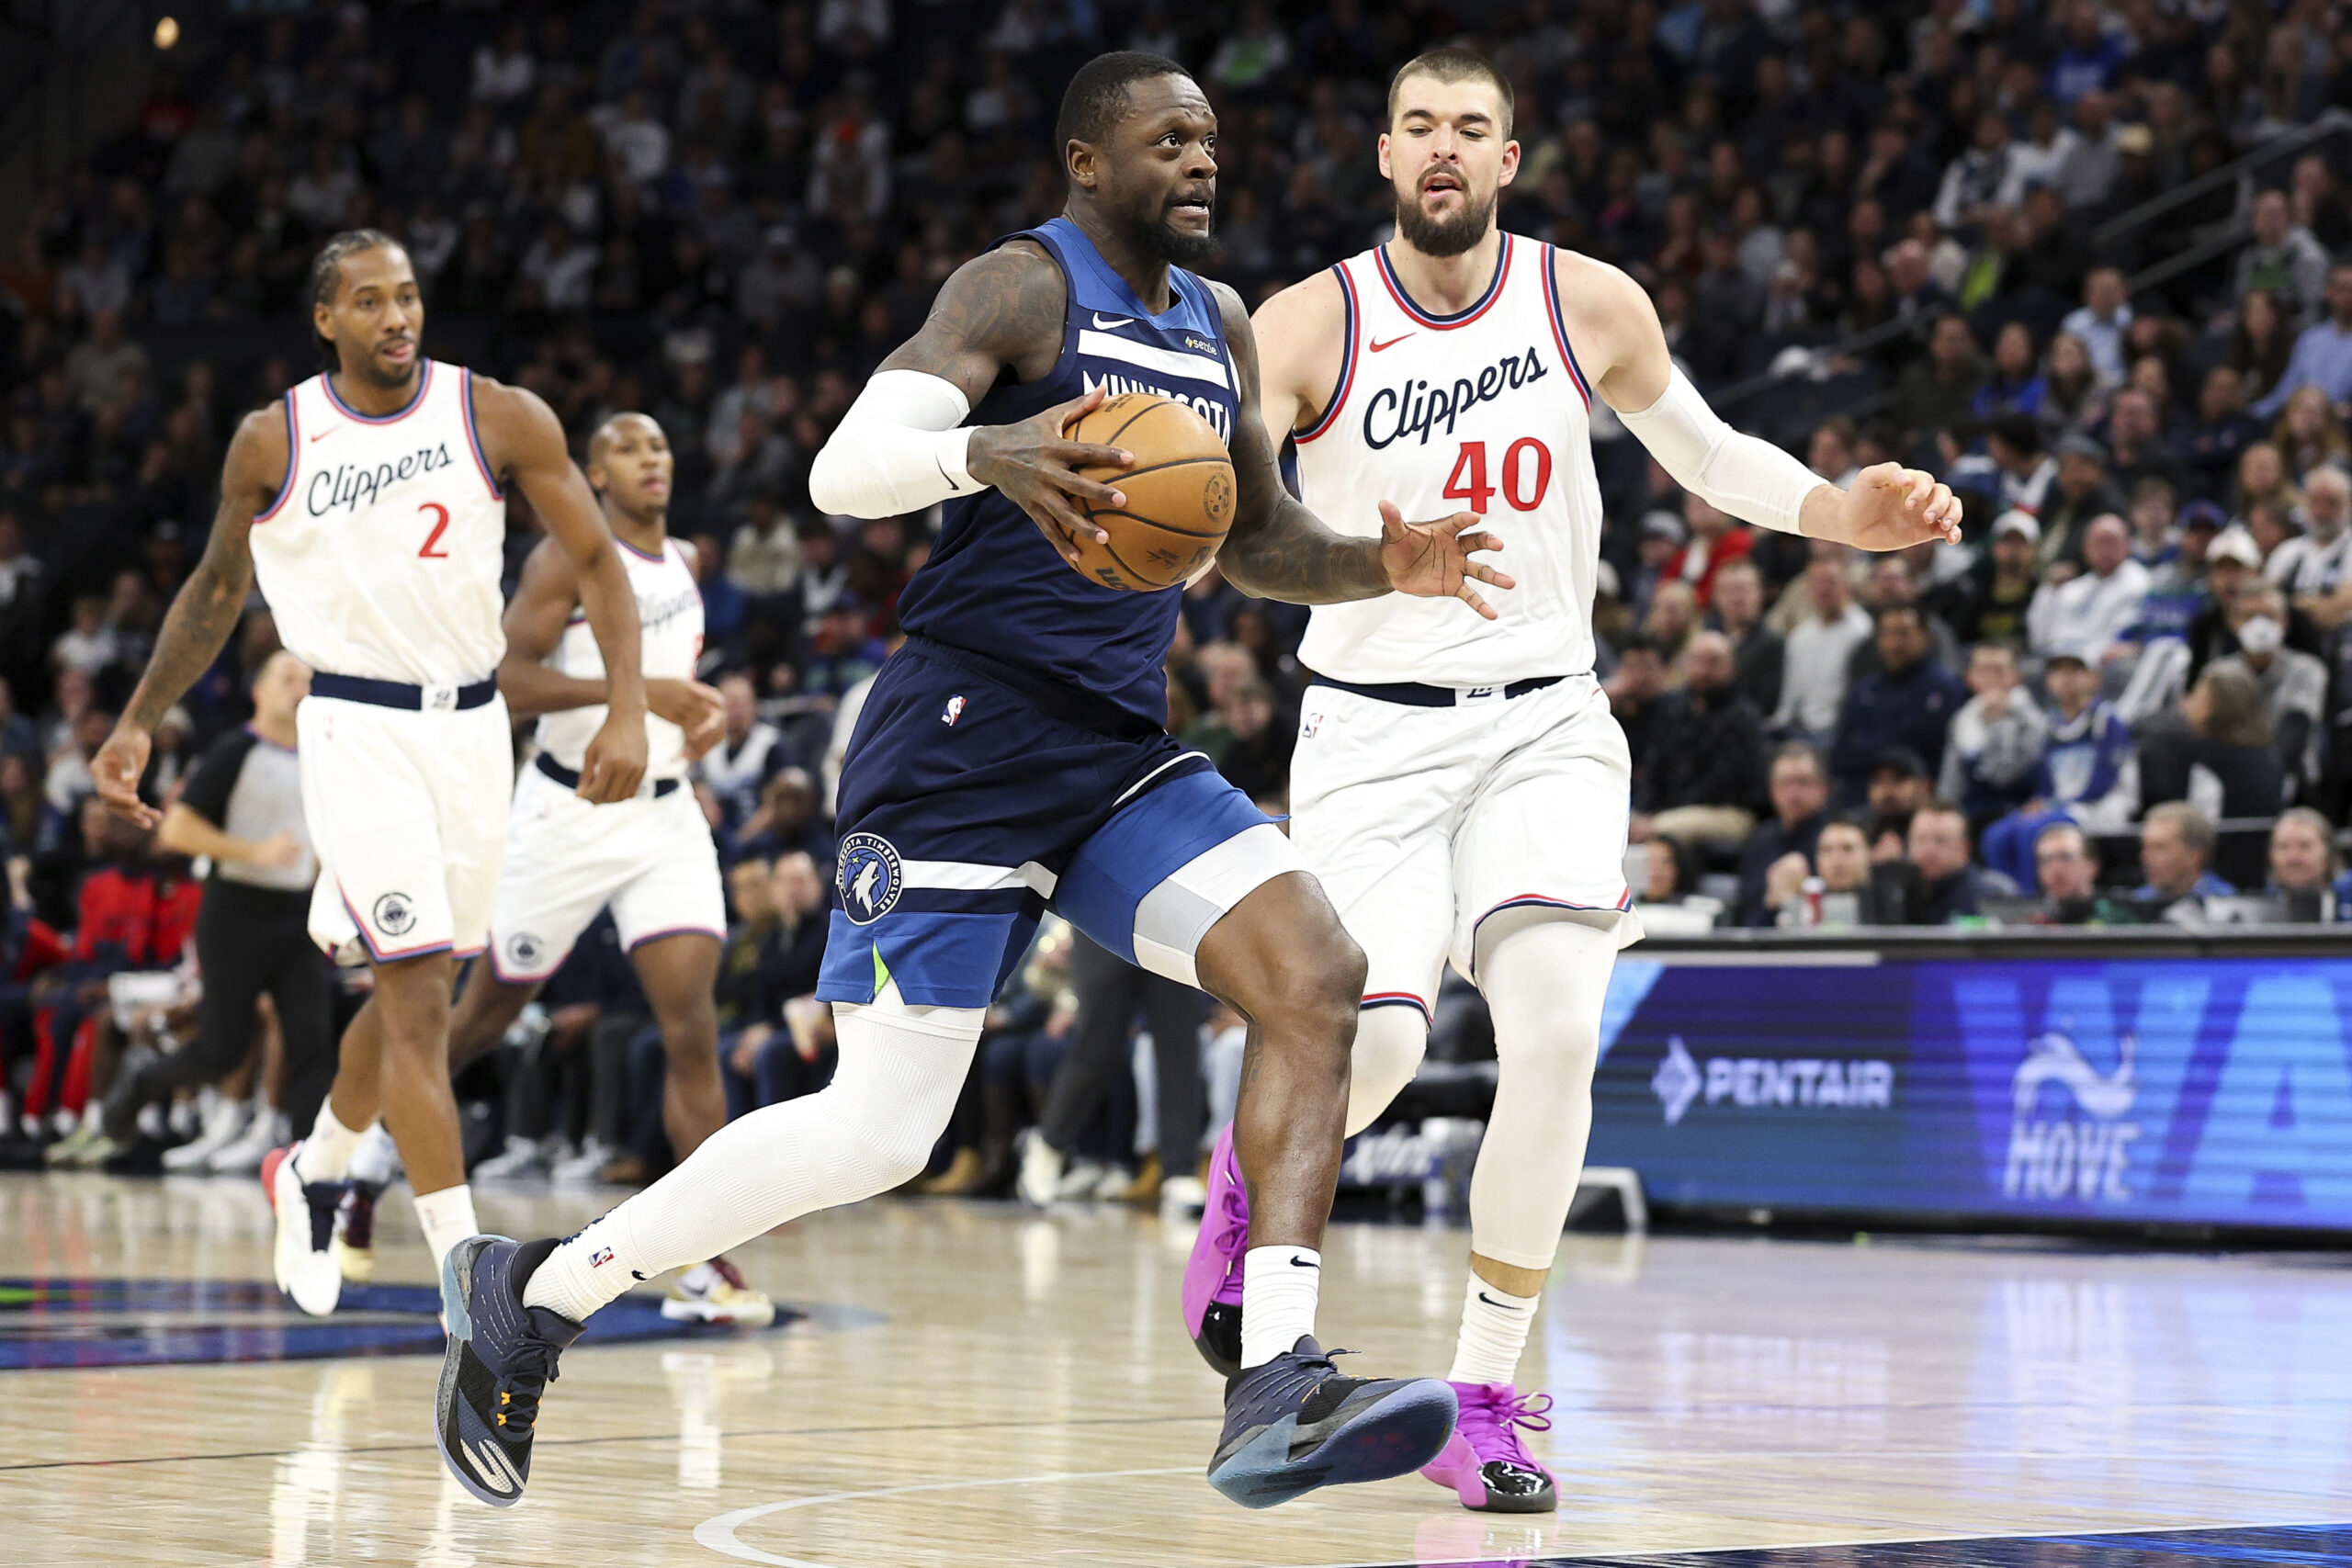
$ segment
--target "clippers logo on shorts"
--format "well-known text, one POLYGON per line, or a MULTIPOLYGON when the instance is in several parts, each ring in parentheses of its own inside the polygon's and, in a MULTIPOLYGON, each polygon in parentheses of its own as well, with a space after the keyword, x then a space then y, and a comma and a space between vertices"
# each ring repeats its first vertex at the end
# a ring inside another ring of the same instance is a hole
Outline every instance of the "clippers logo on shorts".
POLYGON ((396 937, 404 934, 413 927, 416 918, 413 903, 406 894, 391 891, 380 897, 372 907, 372 919, 377 928, 385 934, 396 937))
POLYGON ((519 969, 536 968, 545 956, 545 944, 539 937, 528 932, 517 932, 508 938, 504 945, 506 956, 511 964, 519 969))
POLYGON ((842 909, 854 925, 867 925, 888 913, 899 900, 904 884, 900 858, 895 848, 880 836, 867 832, 853 832, 841 844, 837 886, 842 909))

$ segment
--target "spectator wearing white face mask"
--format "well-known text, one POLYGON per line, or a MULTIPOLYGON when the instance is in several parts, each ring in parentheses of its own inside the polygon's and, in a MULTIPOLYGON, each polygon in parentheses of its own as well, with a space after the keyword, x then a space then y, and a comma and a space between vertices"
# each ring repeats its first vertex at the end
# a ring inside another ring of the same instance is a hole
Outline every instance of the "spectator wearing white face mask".
POLYGON ((2241 585, 2226 613, 2240 652, 2214 661, 2211 670, 2241 670, 2259 689, 2264 713, 2271 729, 2273 749, 2286 775, 2300 795, 2319 780, 2319 734, 2327 692, 2326 666, 2320 659, 2286 646, 2286 604, 2278 587, 2256 580, 2241 585))

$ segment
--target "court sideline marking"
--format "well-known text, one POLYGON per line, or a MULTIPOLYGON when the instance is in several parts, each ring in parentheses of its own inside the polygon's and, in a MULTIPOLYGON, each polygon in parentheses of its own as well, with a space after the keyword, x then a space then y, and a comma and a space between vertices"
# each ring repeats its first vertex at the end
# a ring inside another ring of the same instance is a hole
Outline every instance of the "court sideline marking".
MULTIPOLYGON (((741 1526, 773 1514, 820 1505, 943 1491, 1088 1480, 1148 1477, 1196 1473, 1194 1466, 1096 1472, 1056 1472, 1037 1475, 926 1483, 889 1488, 830 1493, 756 1506, 711 1517, 695 1528, 694 1539, 704 1547, 727 1556, 775 1568, 836 1568, 831 1564, 772 1554, 741 1542, 734 1534, 741 1526)), ((1840 1540, 1810 1540, 1691 1551, 1646 1551, 1574 1559, 1580 1562, 1649 1563, 1663 1558, 1727 1557, 1750 1553, 2010 1540, 2070 1540, 2095 1537, 2185 1534, 2223 1530, 2301 1529, 2335 1528, 2338 1520, 2302 1520, 2102 1527, 2054 1534, 2039 1532, 1988 1536, 1981 1532, 1942 1533, 1905 1538, 1862 1538, 1840 1540)), ((1369 1564, 1359 1560, 1320 1564, 1283 1565, 1286 1568, 1419 1568, 1422 1558, 1369 1564)), ((1528 1553, 1520 1551, 1497 1557, 1458 1559, 1462 1563, 1530 1563, 1528 1553)))

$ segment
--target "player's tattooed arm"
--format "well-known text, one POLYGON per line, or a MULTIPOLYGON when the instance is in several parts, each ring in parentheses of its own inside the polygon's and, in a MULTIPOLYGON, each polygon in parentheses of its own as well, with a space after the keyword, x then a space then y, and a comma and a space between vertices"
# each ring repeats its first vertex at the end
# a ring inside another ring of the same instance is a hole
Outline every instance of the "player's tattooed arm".
POLYGON ((109 738, 92 761, 97 793, 112 809, 144 828, 155 827, 161 816, 139 798, 138 787, 148 762, 151 733, 163 716, 210 666, 243 613, 254 580, 249 536, 255 516, 266 509, 285 483, 292 456, 283 403, 251 412, 240 422, 224 461, 220 501, 205 551, 170 606, 145 671, 109 738))
MULTIPOLYGON (((1068 290, 1059 267, 1033 242, 1008 243, 963 265, 944 285, 922 328, 877 367, 935 375, 958 388, 968 405, 977 405, 1006 373, 1024 383, 1049 374, 1062 352, 1068 290)), ((1107 543, 1108 534, 1081 516, 1074 501, 1114 507, 1125 503, 1123 494, 1077 471, 1087 467, 1125 467, 1132 458, 1120 449, 1073 442, 1066 434, 1069 423, 1100 405, 1104 394, 1100 389, 1013 424, 975 426, 964 454, 968 478, 998 490, 1028 514, 1067 562, 1079 564, 1078 539, 1107 543)))
POLYGON ((950 381, 976 406, 1008 369, 1022 382, 1038 379, 1052 370, 1062 346, 1067 290, 1059 269, 1038 245, 1023 240, 982 254, 957 268, 942 287, 922 326, 876 367, 924 372, 950 381))
POLYGON ((491 468, 521 490, 576 571, 578 594, 606 671, 607 718, 585 750, 577 794, 596 804, 630 798, 640 784, 648 757, 644 720, 647 705, 640 667, 642 641, 635 598, 621 557, 586 479, 571 458, 560 423, 546 402, 531 391, 478 377, 473 386, 478 423, 491 468))
POLYGON ((1229 351, 1240 381, 1241 406, 1230 446, 1238 494, 1235 521, 1217 559, 1225 577, 1248 594, 1294 603, 1334 603, 1365 599, 1394 592, 1423 596, 1459 597, 1489 619, 1494 612, 1471 585, 1473 580, 1511 588, 1512 579, 1467 557, 1472 551, 1498 549, 1501 542, 1477 527, 1482 518, 1467 512, 1430 523, 1406 524, 1395 505, 1381 503, 1382 533, 1360 537, 1338 535, 1286 491, 1280 478, 1275 446, 1261 414, 1261 372, 1254 333, 1240 298, 1225 285, 1212 283, 1222 314, 1229 351))

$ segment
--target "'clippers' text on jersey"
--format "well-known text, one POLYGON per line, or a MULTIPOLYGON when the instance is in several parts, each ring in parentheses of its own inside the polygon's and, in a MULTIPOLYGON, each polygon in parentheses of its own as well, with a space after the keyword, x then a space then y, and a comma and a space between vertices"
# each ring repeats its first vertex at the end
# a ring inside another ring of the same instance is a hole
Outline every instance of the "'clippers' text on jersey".
POLYGON ((1362 434, 1366 446, 1377 451, 1410 435, 1425 446, 1433 434, 1452 434, 1459 419, 1471 409, 1545 378, 1547 372, 1538 351, 1532 345, 1522 354, 1509 354, 1471 376, 1457 376, 1451 384, 1433 385, 1427 380, 1406 377, 1400 386, 1385 386, 1371 394, 1366 404, 1362 434))
POLYGON ((474 425, 470 376, 463 367, 425 360, 408 405, 389 415, 367 415, 344 403, 327 375, 310 378, 285 396, 289 466, 280 493, 254 518, 249 539, 255 577, 285 646, 315 671, 420 685, 469 684, 490 676, 504 654, 502 593, 506 505, 484 458, 474 425))
POLYGON ((421 447, 393 462, 379 462, 372 466, 342 464, 327 470, 312 472, 304 487, 304 503, 309 514, 317 518, 337 510, 358 511, 375 504, 379 495, 390 491, 395 484, 455 465, 447 446, 445 442, 421 447))
POLYGON ((1394 596, 1314 607, 1299 657, 1309 669, 1338 681, 1369 683, 1413 682, 1469 688, 1499 687, 1517 679, 1585 674, 1593 665, 1590 615, 1603 515, 1590 446, 1590 392, 1559 311, 1552 247, 1503 234, 1493 277, 1481 298, 1461 312, 1434 316, 1411 299, 1377 247, 1334 268, 1345 306, 1341 370, 1317 421, 1295 435, 1302 501, 1336 532, 1376 536, 1384 500, 1415 521, 1476 512, 1502 543, 1492 563, 1517 581, 1510 590, 1480 586, 1498 618, 1487 622, 1454 600, 1394 596))

